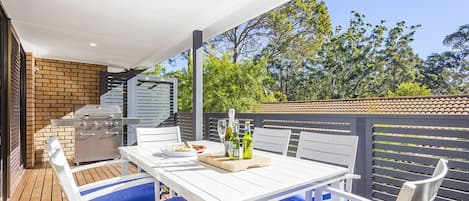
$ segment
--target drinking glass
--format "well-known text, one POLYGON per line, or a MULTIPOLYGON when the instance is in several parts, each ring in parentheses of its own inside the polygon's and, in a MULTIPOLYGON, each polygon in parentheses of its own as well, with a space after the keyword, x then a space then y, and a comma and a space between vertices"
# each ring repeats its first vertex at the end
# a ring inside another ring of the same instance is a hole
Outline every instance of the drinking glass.
POLYGON ((218 133, 220 140, 220 142, 224 144, 225 140, 225 136, 226 132, 227 124, 226 120, 222 119, 220 120, 218 120, 218 133))

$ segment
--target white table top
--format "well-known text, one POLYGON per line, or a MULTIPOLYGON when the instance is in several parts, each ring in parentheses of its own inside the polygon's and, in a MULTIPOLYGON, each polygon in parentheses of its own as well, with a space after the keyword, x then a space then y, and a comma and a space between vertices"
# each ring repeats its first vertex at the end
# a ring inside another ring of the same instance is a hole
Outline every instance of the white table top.
MULTIPOLYGON (((269 200, 274 198, 294 189, 301 189, 322 181, 344 176, 347 172, 346 168, 274 154, 254 150, 254 154, 267 156, 271 158, 271 165, 266 167, 254 168, 238 172, 229 172, 198 161, 195 157, 189 158, 163 158, 159 150, 151 150, 137 146, 119 147, 122 156, 126 158, 145 170, 148 173, 188 200, 269 200)), ((198 141, 191 144, 203 144, 207 146, 205 153, 223 153, 223 144, 209 141, 198 141)))

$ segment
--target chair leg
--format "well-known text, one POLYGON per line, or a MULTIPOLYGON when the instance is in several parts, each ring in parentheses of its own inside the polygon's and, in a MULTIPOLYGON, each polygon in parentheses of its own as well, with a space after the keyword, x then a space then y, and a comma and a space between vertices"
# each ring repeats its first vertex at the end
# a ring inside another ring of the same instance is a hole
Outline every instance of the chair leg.
POLYGON ((160 182, 159 181, 155 181, 154 184, 155 201, 159 201, 161 198, 160 182))
MULTIPOLYGON (((345 184, 343 180, 339 182, 337 182, 332 184, 331 186, 337 189, 344 190, 344 188, 345 184)), ((339 196, 333 196, 333 194, 331 197, 331 201, 344 201, 345 199, 339 196)))
POLYGON ((174 190, 170 189, 169 190, 169 194, 170 198, 171 198, 175 196, 175 194, 174 190))

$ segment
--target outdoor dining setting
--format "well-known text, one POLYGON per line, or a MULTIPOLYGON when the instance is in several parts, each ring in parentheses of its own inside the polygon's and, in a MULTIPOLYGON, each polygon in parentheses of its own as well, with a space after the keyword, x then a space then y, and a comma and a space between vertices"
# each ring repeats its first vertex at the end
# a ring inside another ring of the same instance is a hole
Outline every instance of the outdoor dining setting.
MULTIPOLYGON (((169 189, 169 200, 282 200, 286 201, 313 200, 369 200, 352 193, 352 179, 361 179, 354 172, 358 140, 358 136, 341 136, 301 132, 296 157, 286 156, 291 130, 255 128, 252 133, 249 121, 244 122, 244 133, 242 138, 238 119, 235 119, 235 109, 230 109, 226 119, 219 120, 217 126, 220 142, 200 141, 182 142, 179 127, 149 128, 137 128, 137 145, 120 147, 121 159, 70 168, 57 138, 51 138, 46 142, 49 160, 68 199, 72 201, 89 200, 161 200, 163 185, 169 189), (83 170, 118 163, 122 165, 122 176, 81 186, 76 185, 72 173, 83 170), (135 165, 142 171, 128 175, 126 169, 130 163, 135 165)), ((397 201, 420 200, 434 200, 448 169, 446 160, 440 159, 431 178, 418 181, 408 181, 403 184, 398 196, 397 201)))
POLYGON ((469 201, 469 23, 468 0, 454 0, 449 2, 392 0, 387 1, 279 0, 162 0, 144 1, 128 0, 110 1, 82 0, 0 0, 0 201, 310 201, 469 201))

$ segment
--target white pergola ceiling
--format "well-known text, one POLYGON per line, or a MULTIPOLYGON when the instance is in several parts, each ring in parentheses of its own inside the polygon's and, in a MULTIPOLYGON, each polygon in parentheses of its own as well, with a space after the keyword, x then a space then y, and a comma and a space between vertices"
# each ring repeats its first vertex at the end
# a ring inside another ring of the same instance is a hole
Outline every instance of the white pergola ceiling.
POLYGON ((288 1, 289 0, 1 0, 6 12, 11 19, 26 51, 33 52, 36 56, 98 63, 118 67, 130 68, 138 66, 152 66, 185 50, 192 47, 192 31, 201 30, 204 34, 203 39, 207 40, 233 27, 270 10, 288 1), (92 47, 89 43, 95 43, 97 47, 92 47))

